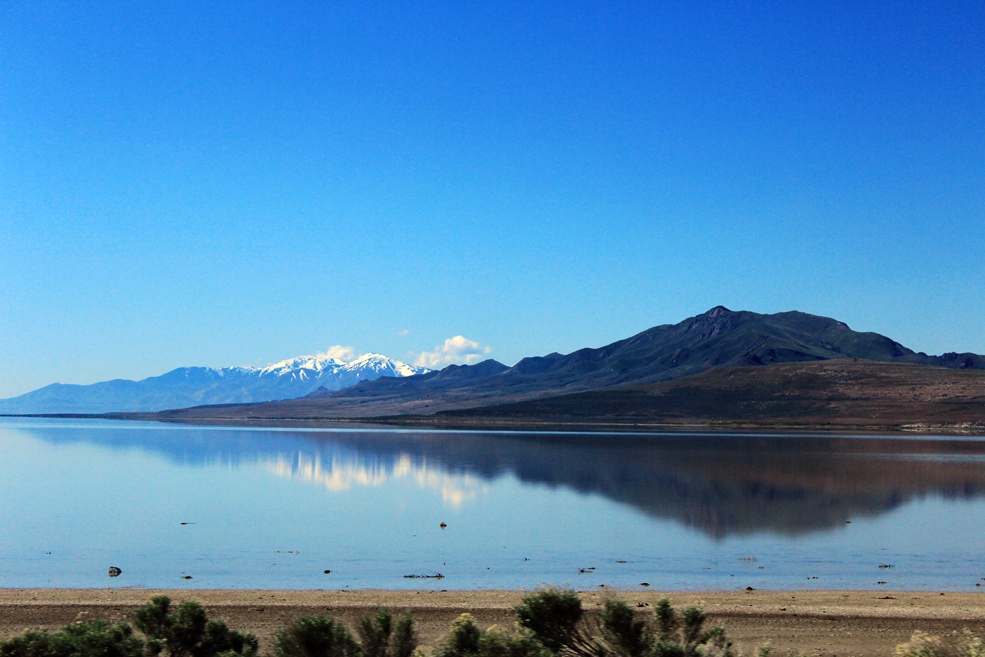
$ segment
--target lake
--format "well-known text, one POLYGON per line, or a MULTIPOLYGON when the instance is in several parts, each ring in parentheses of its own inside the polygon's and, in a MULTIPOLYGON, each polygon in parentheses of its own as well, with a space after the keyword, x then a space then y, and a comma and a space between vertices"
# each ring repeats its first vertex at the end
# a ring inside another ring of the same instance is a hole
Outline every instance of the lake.
POLYGON ((410 589, 532 588, 547 583, 585 589, 597 587, 673 589, 888 589, 981 590, 985 585, 985 441, 980 439, 716 434, 625 434, 422 431, 347 428, 315 430, 233 428, 90 420, 0 418, 0 587, 114 587, 320 589, 365 588, 410 589), (119 577, 108 577, 111 565, 123 570, 119 577))

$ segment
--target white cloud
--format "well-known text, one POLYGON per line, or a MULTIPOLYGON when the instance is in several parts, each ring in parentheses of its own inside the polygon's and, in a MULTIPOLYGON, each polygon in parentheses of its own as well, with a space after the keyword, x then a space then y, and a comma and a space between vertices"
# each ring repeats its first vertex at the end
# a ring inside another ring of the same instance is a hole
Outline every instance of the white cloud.
POLYGON ((460 335, 446 339, 443 345, 436 346, 433 351, 420 353, 413 364, 433 369, 437 369, 453 363, 473 364, 481 360, 492 351, 491 347, 469 339, 460 335))
POLYGON ((353 360, 356 356, 356 352, 354 348, 350 346, 337 345, 333 345, 324 352, 317 354, 316 358, 331 358, 345 362, 353 360))

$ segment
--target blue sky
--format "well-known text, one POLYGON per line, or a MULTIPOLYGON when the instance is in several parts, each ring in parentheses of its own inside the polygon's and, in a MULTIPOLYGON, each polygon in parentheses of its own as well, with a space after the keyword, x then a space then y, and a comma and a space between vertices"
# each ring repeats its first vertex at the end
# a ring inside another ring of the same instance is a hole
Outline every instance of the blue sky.
POLYGON ((858 330, 879 331, 919 351, 985 351, 985 3, 975 2, 354 3, 12 2, 0 5, 0 398, 50 384, 147 377, 184 365, 260 365, 341 345, 412 361, 458 335, 507 364, 525 356, 601 345, 718 306, 766 312, 796 309, 838 318, 858 330))

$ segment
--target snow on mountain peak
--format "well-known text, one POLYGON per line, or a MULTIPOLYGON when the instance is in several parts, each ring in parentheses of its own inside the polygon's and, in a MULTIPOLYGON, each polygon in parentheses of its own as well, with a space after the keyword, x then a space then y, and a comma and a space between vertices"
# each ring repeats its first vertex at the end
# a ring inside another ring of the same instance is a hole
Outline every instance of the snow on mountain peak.
POLYGON ((350 361, 345 361, 335 357, 321 355, 315 356, 300 356, 278 362, 257 370, 260 376, 272 375, 276 376, 293 375, 309 377, 311 372, 317 373, 315 378, 342 372, 358 373, 364 371, 372 372, 379 375, 404 377, 428 372, 426 368, 414 367, 381 354, 367 353, 350 361))

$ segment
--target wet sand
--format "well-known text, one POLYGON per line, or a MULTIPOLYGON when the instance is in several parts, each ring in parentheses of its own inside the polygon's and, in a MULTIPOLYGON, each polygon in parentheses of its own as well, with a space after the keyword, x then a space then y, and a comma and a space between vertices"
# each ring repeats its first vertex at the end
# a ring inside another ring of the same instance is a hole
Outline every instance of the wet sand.
MULTIPOLYGON (((896 644, 907 640, 915 629, 939 634, 966 629, 985 636, 985 593, 843 591, 658 592, 649 591, 583 592, 587 608, 595 608, 612 594, 646 610, 664 596, 676 607, 695 605, 705 609, 714 624, 721 624, 744 655, 753 655, 760 645, 768 641, 778 656, 794 650, 815 655, 866 655, 890 657, 896 644)), ((433 646, 441 640, 453 619, 463 612, 472 613, 483 628, 495 624, 511 628, 513 622, 512 609, 526 593, 521 591, 300 591, 108 589, 86 590, 50 589, 0 589, 0 638, 9 638, 30 629, 56 629, 79 619, 131 620, 134 609, 144 605, 153 595, 166 594, 174 601, 197 600, 206 608, 211 618, 225 620, 232 628, 256 633, 261 639, 261 652, 270 653, 272 633, 303 616, 327 614, 342 620, 352 628, 357 619, 382 607, 412 613, 423 646, 433 646)))

